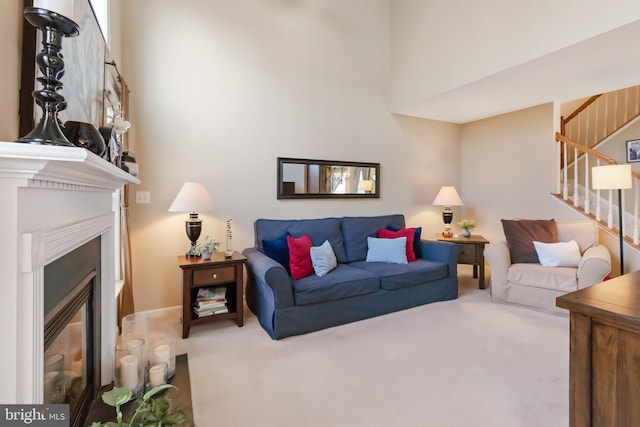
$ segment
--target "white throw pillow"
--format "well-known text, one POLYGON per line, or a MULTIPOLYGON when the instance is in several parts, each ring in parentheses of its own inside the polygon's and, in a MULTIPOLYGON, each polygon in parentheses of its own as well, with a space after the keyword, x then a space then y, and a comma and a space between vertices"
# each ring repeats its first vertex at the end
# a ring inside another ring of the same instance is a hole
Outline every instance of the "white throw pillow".
POLYGON ((313 267, 316 275, 320 277, 325 275, 337 266, 337 261, 331 245, 327 239, 323 244, 317 247, 311 247, 310 252, 313 267))
POLYGON ((408 264, 406 253, 406 237, 401 237, 393 239, 367 237, 368 249, 366 262, 382 262, 402 264, 408 264))
POLYGON ((541 265, 555 267, 578 267, 581 258, 580 247, 574 239, 568 242, 546 243, 535 241, 533 243, 540 261, 541 265))

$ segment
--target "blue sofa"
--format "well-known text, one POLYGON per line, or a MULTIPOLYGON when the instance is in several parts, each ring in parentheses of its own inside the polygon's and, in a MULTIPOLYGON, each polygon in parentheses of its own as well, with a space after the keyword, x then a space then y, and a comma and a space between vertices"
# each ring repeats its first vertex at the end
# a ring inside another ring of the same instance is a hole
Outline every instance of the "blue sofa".
POLYGON ((319 330, 400 310, 432 302, 455 299, 458 293, 457 264, 459 249, 457 245, 445 242, 420 240, 422 258, 407 264, 397 264, 365 261, 367 256, 367 237, 376 237, 378 229, 392 227, 401 229, 405 227, 404 215, 288 220, 259 219, 255 221, 255 246, 242 251, 247 259, 247 283, 246 296, 248 307, 257 317, 261 325, 274 340, 319 330), (307 233, 314 246, 320 246, 326 239, 330 242, 338 263, 337 267, 323 277, 313 275, 294 281, 283 265, 263 253, 262 241, 281 237, 286 231, 296 238, 307 233))

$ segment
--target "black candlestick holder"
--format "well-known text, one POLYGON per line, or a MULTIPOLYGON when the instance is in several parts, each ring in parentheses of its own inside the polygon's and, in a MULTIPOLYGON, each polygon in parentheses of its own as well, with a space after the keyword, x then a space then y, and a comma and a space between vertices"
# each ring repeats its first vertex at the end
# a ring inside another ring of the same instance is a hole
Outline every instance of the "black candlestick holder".
POLYGON ((35 7, 27 7, 24 11, 25 18, 31 25, 42 31, 42 49, 35 58, 42 76, 36 79, 44 86, 39 90, 35 90, 31 93, 36 102, 42 109, 42 117, 31 132, 17 141, 22 143, 53 145, 74 146, 65 136, 60 127, 58 119, 58 112, 63 110, 67 106, 63 95, 58 92, 63 86, 60 80, 64 73, 64 62, 61 52, 63 37, 74 37, 79 35, 79 26, 72 20, 55 12, 35 7))

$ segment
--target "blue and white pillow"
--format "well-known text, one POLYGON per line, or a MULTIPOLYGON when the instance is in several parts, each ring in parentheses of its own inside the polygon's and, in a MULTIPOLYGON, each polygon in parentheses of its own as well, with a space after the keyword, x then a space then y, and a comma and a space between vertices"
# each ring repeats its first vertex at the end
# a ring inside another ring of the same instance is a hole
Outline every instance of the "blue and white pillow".
POLYGON ((367 237, 368 250, 366 260, 366 262, 381 262, 403 264, 407 264, 406 245, 407 237, 402 237, 391 239, 367 237))
POLYGON ((315 247, 311 247, 310 252, 313 267, 316 275, 321 277, 327 274, 337 266, 337 261, 331 245, 328 240, 326 240, 322 245, 315 247))

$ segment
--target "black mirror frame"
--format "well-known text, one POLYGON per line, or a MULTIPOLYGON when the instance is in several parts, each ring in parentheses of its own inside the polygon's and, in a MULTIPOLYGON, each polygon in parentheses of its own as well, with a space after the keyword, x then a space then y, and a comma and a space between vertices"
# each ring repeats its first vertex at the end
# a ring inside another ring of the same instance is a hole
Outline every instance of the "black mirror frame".
POLYGON ((373 198, 380 198, 380 163, 371 163, 347 161, 337 161, 291 158, 277 157, 277 199, 334 199, 373 198), (349 167, 374 168, 376 179, 375 191, 368 193, 352 193, 344 194, 322 193, 313 193, 309 194, 303 193, 285 193, 283 183, 283 165, 286 163, 291 163, 307 165, 334 165, 349 167))

